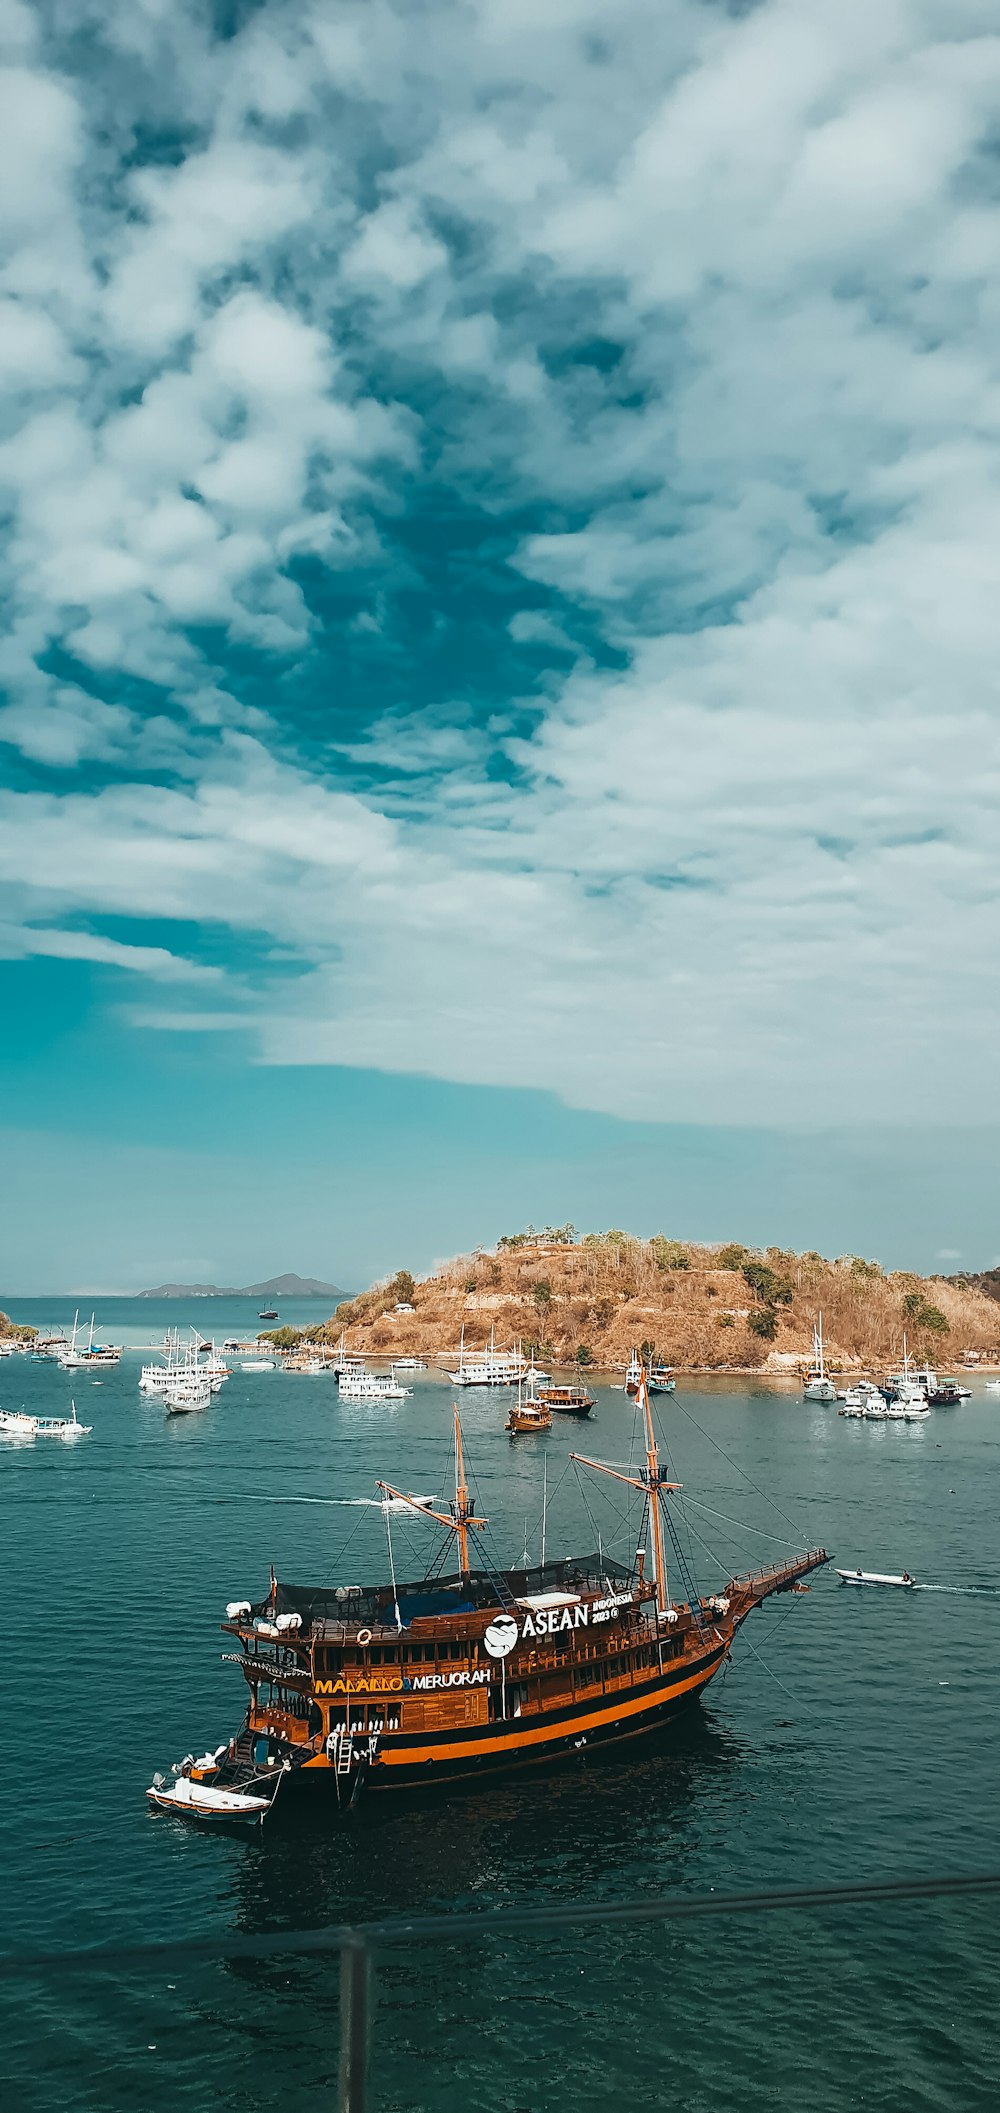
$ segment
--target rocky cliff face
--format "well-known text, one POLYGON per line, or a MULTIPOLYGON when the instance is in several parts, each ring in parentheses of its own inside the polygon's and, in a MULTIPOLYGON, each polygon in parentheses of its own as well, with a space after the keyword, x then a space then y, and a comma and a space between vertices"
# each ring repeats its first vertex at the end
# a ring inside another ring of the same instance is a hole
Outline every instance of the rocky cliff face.
POLYGON ((985 1362, 1000 1358, 1000 1309, 982 1293, 939 1278, 883 1273, 879 1265, 854 1256, 828 1261, 816 1254, 749 1251, 735 1244, 713 1249, 661 1238, 645 1241, 617 1232, 588 1236, 573 1245, 523 1240, 459 1259, 411 1288, 405 1272, 340 1307, 320 1334, 331 1342, 346 1328, 350 1347, 376 1356, 456 1354, 463 1325, 467 1352, 482 1347, 495 1327, 498 1348, 518 1338, 551 1361, 613 1367, 625 1363, 633 1346, 650 1345, 664 1362, 691 1369, 792 1370, 810 1358, 814 1321, 821 1310, 828 1357, 833 1364, 857 1369, 882 1368, 902 1355, 904 1330, 910 1351, 946 1369, 972 1350, 985 1362), (397 1313, 402 1282, 413 1313, 397 1313))

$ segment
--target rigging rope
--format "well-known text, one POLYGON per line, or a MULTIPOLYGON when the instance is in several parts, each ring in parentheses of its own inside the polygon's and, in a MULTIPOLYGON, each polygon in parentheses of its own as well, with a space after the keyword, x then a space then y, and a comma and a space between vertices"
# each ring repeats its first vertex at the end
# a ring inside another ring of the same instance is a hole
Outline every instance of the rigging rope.
POLYGON ((804 1528, 785 1513, 772 1496, 758 1485, 742 1466, 729 1455, 675 1395, 673 1398, 676 1405, 700 1433, 745 1480, 756 1493, 763 1497, 791 1528, 798 1541, 809 1538, 804 1528))

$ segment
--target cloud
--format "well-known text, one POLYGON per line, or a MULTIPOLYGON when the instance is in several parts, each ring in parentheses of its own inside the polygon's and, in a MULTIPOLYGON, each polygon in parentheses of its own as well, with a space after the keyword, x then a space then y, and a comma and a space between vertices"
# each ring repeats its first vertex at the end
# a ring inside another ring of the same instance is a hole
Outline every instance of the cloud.
POLYGON ((94 10, 77 0, 64 32, 18 18, 10 164, 14 250, 0 282, 10 420, 0 444, 0 476, 10 513, 2 739, 32 780, 5 796, 0 866, 17 919, 133 915, 210 921, 260 944, 259 970, 220 985, 211 1008, 140 1016, 195 1032, 238 1023, 265 1062, 361 1064, 554 1089, 578 1105, 661 1118, 798 1121, 976 1111, 990 1091, 997 1018, 986 972, 997 938, 997 623, 993 557, 1000 531, 995 130, 1000 110, 1000 41, 985 0, 848 0, 835 14, 780 0, 734 11, 684 0, 623 0, 612 19, 591 0, 400 10, 378 1, 346 19, 273 1, 218 41, 197 11, 94 10), (72 25, 100 40, 84 94, 72 25), (299 965, 274 976, 274 946, 299 965))
POLYGON ((0 925, 0 953, 9 960, 35 956, 58 960, 90 962, 124 969, 158 982, 173 983, 203 983, 218 980, 221 973, 216 967, 183 959, 160 947, 127 945, 102 936, 79 931, 0 925))

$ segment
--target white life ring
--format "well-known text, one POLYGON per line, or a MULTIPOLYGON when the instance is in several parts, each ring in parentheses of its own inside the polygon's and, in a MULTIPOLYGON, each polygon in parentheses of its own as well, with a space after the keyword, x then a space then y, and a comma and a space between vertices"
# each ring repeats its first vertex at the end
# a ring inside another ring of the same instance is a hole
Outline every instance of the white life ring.
POLYGON ((366 1628, 358 1632, 356 1640, 359 1646, 366 1646, 371 1642, 372 1634, 371 1630, 366 1628))

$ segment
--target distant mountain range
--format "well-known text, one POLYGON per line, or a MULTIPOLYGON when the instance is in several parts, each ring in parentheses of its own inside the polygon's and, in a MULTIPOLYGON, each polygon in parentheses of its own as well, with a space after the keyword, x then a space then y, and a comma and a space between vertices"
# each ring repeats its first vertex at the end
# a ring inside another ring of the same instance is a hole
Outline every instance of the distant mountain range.
POLYGON ((314 1297, 339 1301, 349 1296, 341 1287, 313 1278, 306 1278, 290 1273, 243 1287, 224 1287, 211 1284, 168 1283, 140 1292, 135 1296, 150 1298, 189 1297, 246 1297, 274 1299, 281 1298, 290 1299, 314 1297))

